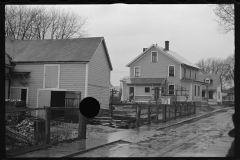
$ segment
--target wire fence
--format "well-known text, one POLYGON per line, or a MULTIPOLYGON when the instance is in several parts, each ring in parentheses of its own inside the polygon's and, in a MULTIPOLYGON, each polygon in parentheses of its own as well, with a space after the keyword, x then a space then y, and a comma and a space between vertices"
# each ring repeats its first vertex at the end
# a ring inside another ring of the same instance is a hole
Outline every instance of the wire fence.
POLYGON ((16 154, 16 152, 36 150, 37 149, 46 147, 57 144, 62 142, 73 141, 79 139, 86 139, 86 121, 84 117, 80 113, 78 108, 56 107, 45 107, 43 108, 6 108, 5 117, 5 130, 6 128, 5 137, 6 151, 7 155, 12 155, 16 154), (79 118, 81 119, 79 122, 79 118))

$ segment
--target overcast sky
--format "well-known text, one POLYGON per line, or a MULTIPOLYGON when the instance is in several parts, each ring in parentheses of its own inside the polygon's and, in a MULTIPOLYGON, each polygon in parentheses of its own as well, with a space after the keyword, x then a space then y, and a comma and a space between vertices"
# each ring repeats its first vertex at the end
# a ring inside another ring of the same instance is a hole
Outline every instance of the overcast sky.
POLYGON ((68 9, 88 19, 88 22, 86 26, 90 37, 96 37, 100 36, 105 38, 113 69, 111 73, 111 83, 115 86, 119 86, 121 77, 122 78, 129 75, 129 67, 125 67, 129 62, 137 56, 142 53, 143 48, 147 48, 153 44, 157 44, 163 48, 167 39, 169 42, 169 49, 179 54, 193 63, 194 63, 203 58, 216 57, 225 58, 229 55, 234 53, 234 34, 230 33, 224 35, 219 33, 216 28, 218 23, 214 21, 215 15, 212 9, 209 5, 137 5, 115 4, 111 5, 61 5, 60 7, 68 9))

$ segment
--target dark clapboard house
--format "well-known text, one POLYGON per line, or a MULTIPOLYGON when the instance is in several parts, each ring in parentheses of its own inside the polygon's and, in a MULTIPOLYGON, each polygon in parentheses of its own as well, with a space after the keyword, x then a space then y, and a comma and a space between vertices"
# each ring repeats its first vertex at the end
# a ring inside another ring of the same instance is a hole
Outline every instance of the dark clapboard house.
MULTIPOLYGON (((105 41, 103 37, 94 37, 70 39, 46 40, 16 40, 6 37, 5 40, 5 56, 8 55, 11 60, 15 65, 7 76, 11 82, 9 89, 10 89, 9 97, 6 90, 5 97, 7 97, 13 99, 20 99, 25 100, 29 108, 35 108, 47 106, 54 107, 78 107, 80 100, 86 97, 94 97, 100 102, 101 108, 109 108, 109 96, 110 73, 112 69, 112 66, 105 41)), ((42 111, 35 112, 37 117, 45 118, 44 112, 42 111)))

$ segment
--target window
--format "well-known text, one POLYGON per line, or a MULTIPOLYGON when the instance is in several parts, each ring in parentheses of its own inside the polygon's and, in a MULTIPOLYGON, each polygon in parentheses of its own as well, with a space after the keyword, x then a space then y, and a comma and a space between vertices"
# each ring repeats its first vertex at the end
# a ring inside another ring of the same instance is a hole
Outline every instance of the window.
POLYGON ((145 93, 149 93, 150 91, 150 87, 145 87, 145 93))
POLYGON ((190 80, 191 78, 191 68, 190 70, 190 80))
POLYGON ((174 95, 174 85, 169 85, 169 95, 174 95))
POLYGON ((197 75, 196 77, 197 74, 197 71, 195 69, 195 79, 197 79, 197 75))
POLYGON ((167 75, 171 76, 175 76, 175 66, 168 66, 169 68, 168 67, 169 74, 167 75))
POLYGON ((184 66, 184 78, 186 78, 186 68, 184 66))
POLYGON ((202 97, 205 97, 205 91, 202 91, 202 97))
POLYGON ((213 84, 213 80, 211 78, 210 82, 211 86, 213 84))
POLYGON ((218 92, 218 99, 220 99, 220 92, 218 92))
POLYGON ((22 87, 11 87, 10 92, 11 90, 10 95, 10 99, 20 99, 22 101, 26 101, 24 102, 28 103, 28 88, 22 87))
POLYGON ((197 87, 198 86, 194 85, 195 95, 194 93, 195 97, 197 92, 197 87))
POLYGON ((200 86, 198 86, 198 96, 200 96, 200 86))
POLYGON ((140 77, 140 67, 134 67, 134 77, 140 77))
POLYGON ((60 69, 60 65, 58 64, 47 64, 45 65, 44 66, 44 79, 43 88, 55 88, 55 89, 57 88, 58 90, 59 86, 59 79, 60 69))
POLYGON ((164 95, 164 87, 161 87, 161 94, 164 95))
POLYGON ((159 52, 154 51, 152 52, 151 53, 151 58, 152 62, 158 62, 158 54, 157 53, 159 52))

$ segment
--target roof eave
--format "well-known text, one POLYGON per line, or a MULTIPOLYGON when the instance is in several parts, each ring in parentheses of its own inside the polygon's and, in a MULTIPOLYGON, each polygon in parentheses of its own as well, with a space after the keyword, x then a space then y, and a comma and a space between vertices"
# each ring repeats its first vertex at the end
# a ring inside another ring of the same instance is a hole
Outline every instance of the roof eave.
POLYGON ((129 67, 134 63, 140 58, 142 57, 140 56, 142 56, 149 50, 154 46, 154 44, 152 45, 147 49, 139 55, 126 65, 126 67, 129 67))

